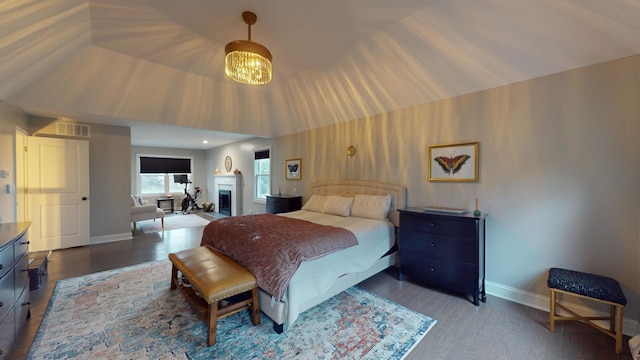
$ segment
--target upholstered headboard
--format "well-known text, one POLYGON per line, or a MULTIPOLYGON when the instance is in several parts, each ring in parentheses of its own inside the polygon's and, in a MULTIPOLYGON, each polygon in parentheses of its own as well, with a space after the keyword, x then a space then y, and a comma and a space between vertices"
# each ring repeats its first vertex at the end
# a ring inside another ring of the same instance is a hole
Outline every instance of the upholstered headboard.
POLYGON ((397 209, 405 208, 407 204, 407 191, 405 186, 362 180, 329 180, 312 183, 309 186, 309 197, 314 194, 323 195, 335 195, 349 197, 353 197, 358 194, 373 195, 390 195, 392 199, 388 217, 390 221, 397 227, 399 223, 399 216, 397 209))

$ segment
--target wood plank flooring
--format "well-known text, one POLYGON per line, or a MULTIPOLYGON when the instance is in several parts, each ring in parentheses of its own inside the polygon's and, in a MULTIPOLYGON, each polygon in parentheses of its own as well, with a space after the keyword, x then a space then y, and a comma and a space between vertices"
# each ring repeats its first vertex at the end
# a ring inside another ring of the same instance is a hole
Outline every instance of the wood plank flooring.
MULTIPOLYGON (((360 287, 436 319, 437 323, 408 356, 406 360, 431 359, 546 359, 581 359, 588 360, 631 359, 626 336, 623 345, 623 355, 617 356, 614 351, 614 340, 586 325, 573 322, 556 322, 556 330, 552 334, 548 329, 548 313, 487 295, 487 302, 476 307, 467 298, 441 290, 422 286, 409 279, 398 282, 396 269, 392 268, 361 283, 360 287)), ((19 341, 9 359, 25 359, 45 312, 57 280, 68 278, 145 262, 167 259, 169 253, 199 245, 203 227, 196 227, 135 236, 132 240, 54 251, 50 258, 48 273, 39 289, 31 292, 31 318, 23 330, 19 341)))

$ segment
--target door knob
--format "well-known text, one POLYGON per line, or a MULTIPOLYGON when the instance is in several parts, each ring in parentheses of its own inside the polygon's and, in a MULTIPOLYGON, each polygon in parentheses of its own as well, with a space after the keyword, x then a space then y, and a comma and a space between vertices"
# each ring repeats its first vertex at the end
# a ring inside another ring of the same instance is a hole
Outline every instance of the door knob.
POLYGON ((82 197, 82 200, 85 201, 89 198, 86 197, 82 197))

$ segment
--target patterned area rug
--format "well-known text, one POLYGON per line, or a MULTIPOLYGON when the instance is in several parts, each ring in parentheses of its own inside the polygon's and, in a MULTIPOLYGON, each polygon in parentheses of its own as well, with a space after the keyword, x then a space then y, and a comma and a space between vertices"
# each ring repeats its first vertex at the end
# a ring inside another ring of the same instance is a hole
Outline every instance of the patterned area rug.
POLYGON ((59 281, 30 351, 28 359, 288 359, 403 359, 437 321, 373 294, 354 287, 303 313, 294 325, 281 334, 275 334, 271 320, 262 313, 260 326, 252 326, 247 310, 218 321, 217 343, 211 347, 206 346, 206 326, 192 311, 179 290, 169 291, 171 263, 165 260, 59 281))
POLYGON ((195 214, 177 214, 173 215, 167 215, 164 219, 164 229, 162 228, 162 224, 160 220, 147 220, 138 222, 137 226, 143 234, 158 232, 165 230, 169 230, 207 225, 210 221, 207 220, 195 214))

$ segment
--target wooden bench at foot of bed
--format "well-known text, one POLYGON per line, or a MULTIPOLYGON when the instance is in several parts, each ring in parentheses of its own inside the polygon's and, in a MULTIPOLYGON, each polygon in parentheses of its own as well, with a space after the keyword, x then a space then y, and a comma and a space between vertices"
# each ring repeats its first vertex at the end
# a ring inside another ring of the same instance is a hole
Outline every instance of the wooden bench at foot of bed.
POLYGON ((169 258, 172 263, 171 289, 180 288, 191 305, 207 325, 207 346, 216 344, 217 320, 249 308, 253 325, 260 324, 260 314, 257 283, 255 276, 232 259, 219 252, 204 246, 169 254, 169 258), (237 295, 250 294, 247 298, 235 301, 237 295), (232 303, 224 307, 220 307, 221 300, 227 300, 232 303), (185 285, 179 276, 179 271, 191 287, 185 285))

